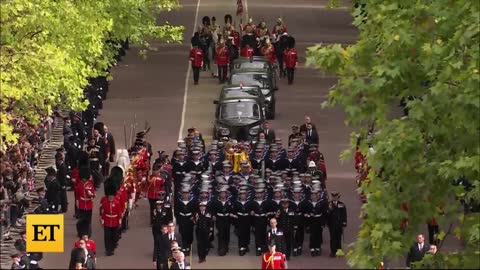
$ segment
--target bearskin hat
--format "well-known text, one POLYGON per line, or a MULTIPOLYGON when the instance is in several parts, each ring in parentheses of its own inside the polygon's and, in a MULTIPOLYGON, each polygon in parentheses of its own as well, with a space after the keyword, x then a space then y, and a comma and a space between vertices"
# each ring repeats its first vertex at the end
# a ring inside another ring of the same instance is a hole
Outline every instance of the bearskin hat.
POLYGON ((78 166, 80 167, 84 167, 84 166, 88 167, 89 165, 89 157, 87 153, 86 152, 82 152, 79 157, 78 166))
POLYGON ((207 24, 205 25, 210 25, 210 18, 208 16, 204 16, 202 19, 202 21, 203 25, 207 24))
POLYGON ((81 179, 89 179, 91 176, 91 172, 89 167, 87 166, 83 166, 79 168, 79 175, 81 179))
POLYGON ((94 129, 98 131, 99 131, 99 133, 103 136, 105 136, 104 125, 104 123, 102 122, 98 122, 94 124, 94 129))
POLYGON ((225 24, 229 23, 231 24, 233 23, 232 16, 229 14, 227 14, 224 16, 225 24))
POLYGON ((113 196, 115 195, 117 190, 115 185, 114 183, 110 181, 106 181, 104 185, 105 195, 108 196, 113 196))
POLYGON ((295 46, 295 40, 294 38, 290 36, 288 39, 287 44, 288 48, 294 48, 295 46))
POLYGON ((107 180, 110 180, 115 185, 117 189, 120 187, 121 183, 123 180, 123 169, 120 167, 116 166, 111 169, 110 175, 107 180))
POLYGON ((191 38, 191 45, 194 46, 199 46, 200 42, 198 36, 195 36, 191 38))

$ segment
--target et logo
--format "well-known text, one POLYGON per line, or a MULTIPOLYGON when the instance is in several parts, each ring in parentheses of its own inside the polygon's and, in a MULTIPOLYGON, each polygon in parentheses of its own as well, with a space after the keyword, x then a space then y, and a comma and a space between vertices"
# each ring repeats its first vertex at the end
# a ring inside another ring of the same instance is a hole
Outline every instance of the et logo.
POLYGON ((26 242, 27 252, 64 252, 64 215, 60 214, 30 214, 26 216, 26 242))

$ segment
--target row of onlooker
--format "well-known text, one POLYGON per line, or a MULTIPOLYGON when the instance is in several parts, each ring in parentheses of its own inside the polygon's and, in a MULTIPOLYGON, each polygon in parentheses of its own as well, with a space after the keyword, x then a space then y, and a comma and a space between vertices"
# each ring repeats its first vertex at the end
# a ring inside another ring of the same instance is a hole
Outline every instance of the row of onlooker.
POLYGON ((23 216, 26 209, 29 205, 26 195, 34 189, 34 170, 37 165, 38 159, 46 142, 50 139, 52 128, 56 125, 54 115, 43 118, 38 126, 29 125, 24 119, 15 119, 15 133, 19 134, 18 144, 14 145, 9 145, 4 149, 0 149, 0 232, 2 239, 10 239, 10 228, 21 227, 24 223, 23 216))

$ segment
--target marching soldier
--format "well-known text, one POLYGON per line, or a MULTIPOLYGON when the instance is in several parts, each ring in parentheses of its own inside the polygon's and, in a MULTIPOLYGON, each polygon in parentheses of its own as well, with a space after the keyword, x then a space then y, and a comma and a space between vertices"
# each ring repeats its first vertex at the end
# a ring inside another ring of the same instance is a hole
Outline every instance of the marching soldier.
POLYGON ((160 167, 158 164, 152 168, 152 174, 149 178, 147 184, 146 182, 146 187, 145 192, 147 193, 147 197, 149 201, 150 209, 150 219, 152 225, 153 223, 153 217, 155 206, 156 203, 159 198, 159 195, 160 191, 165 191, 165 183, 164 179, 160 176, 160 167))
POLYGON ((233 67, 233 63, 239 56, 239 45, 238 47, 235 43, 235 38, 232 36, 231 36, 227 39, 226 44, 226 46, 228 51, 229 59, 229 66, 230 72, 233 70, 234 66, 233 67))
POLYGON ((226 82, 227 78, 227 69, 229 62, 229 56, 227 47, 225 45, 225 39, 221 38, 215 50, 215 61, 218 66, 218 70, 219 82, 221 84, 226 82))
POLYGON ((301 197, 306 195, 302 193, 302 187, 295 187, 293 191, 293 196, 291 204, 295 206, 294 214, 295 212, 294 223, 293 246, 293 256, 300 256, 302 253, 302 249, 304 240, 305 228, 304 211, 305 213, 307 201, 301 197))
POLYGON ((257 37, 260 42, 260 43, 265 39, 269 37, 270 35, 268 28, 265 21, 262 21, 256 29, 256 33, 257 37))
POLYGON ((192 67, 193 73, 194 85, 198 85, 200 70, 203 64, 203 58, 204 58, 202 50, 197 46, 199 46, 199 42, 197 39, 193 38, 191 40, 192 48, 190 52, 190 60, 192 67))
POLYGON ((283 18, 278 18, 277 21, 276 25, 273 27, 272 31, 272 35, 274 40, 278 40, 284 33, 287 33, 287 28, 282 19, 283 18))
POLYGON ((212 175, 216 175, 216 173, 221 171, 222 169, 222 164, 218 158, 218 152, 215 150, 211 150, 208 154, 208 160, 205 162, 204 171, 211 171, 212 175))
POLYGON ((110 256, 114 255, 114 251, 116 244, 118 240, 118 236, 119 226, 121 226, 122 220, 123 211, 124 207, 120 203, 115 197, 115 187, 112 185, 107 185, 105 188, 105 196, 101 200, 100 212, 101 222, 104 228, 104 238, 105 242, 106 256, 110 256))
POLYGON ((276 56, 274 47, 271 43, 270 39, 268 38, 265 39, 265 44, 262 48, 261 51, 262 55, 268 58, 270 63, 271 64, 273 65, 274 64, 276 60, 276 56))
MULTIPOLYGON (((209 28, 210 34, 211 32, 212 38, 211 43, 209 48, 210 50, 208 55, 210 64, 211 63, 213 63, 213 58, 214 54, 213 52, 216 45, 218 43, 219 35, 221 35, 221 31, 220 27, 216 22, 216 17, 212 16, 211 21, 209 28)), ((212 76, 213 77, 217 76, 218 72, 219 71, 215 70, 217 68, 212 68, 211 72, 212 76)))
POLYGON ((252 216, 255 235, 256 256, 261 256, 262 252, 266 250, 267 228, 268 221, 267 218, 268 213, 272 211, 271 201, 267 200, 265 196, 265 191, 262 187, 262 189, 255 189, 255 199, 249 202, 250 215, 252 216))
POLYGON ((244 43, 241 50, 240 55, 242 57, 246 57, 252 59, 255 53, 254 47, 253 49, 250 44, 246 42, 244 42, 244 43))
POLYGON ((330 257, 336 257, 336 252, 343 247, 341 247, 343 230, 347 225, 347 216, 346 207, 344 203, 339 200, 340 194, 337 192, 331 192, 332 200, 328 203, 327 218, 327 224, 329 229, 330 235, 330 248, 331 250, 330 257))
POLYGON ((290 200, 287 198, 283 198, 281 201, 281 207, 277 214, 279 226, 282 229, 285 236, 286 248, 283 252, 284 252, 288 261, 290 258, 292 248, 294 231, 295 211, 295 205, 290 204, 290 200))
POLYGON ((77 234, 84 231, 87 231, 89 236, 91 235, 91 223, 93 204, 93 200, 96 194, 95 189, 93 182, 91 178, 90 169, 87 167, 80 167, 79 172, 80 181, 75 182, 75 194, 77 210, 77 214, 78 220, 76 225, 77 229, 77 234))
MULTIPOLYGON (((125 183, 121 182, 123 183, 120 183, 120 186, 116 192, 115 196, 115 200, 117 200, 120 206, 121 210, 121 221, 119 225, 117 233, 118 235, 118 239, 121 239, 122 235, 123 234, 121 233, 126 231, 126 225, 128 222, 128 213, 127 209, 128 203, 128 195, 125 183)), ((119 167, 115 167, 113 168, 117 168, 119 167)))
POLYGON ((218 256, 225 256, 228 252, 229 248, 230 234, 230 222, 229 218, 232 210, 232 205, 227 196, 228 186, 222 186, 218 191, 219 193, 217 199, 212 202, 212 208, 215 218, 215 222, 217 230, 218 242, 218 256))
POLYGON ((294 72, 296 67, 298 63, 298 54, 296 49, 295 48, 295 39, 292 37, 290 37, 287 46, 288 46, 287 50, 285 50, 283 57, 286 69, 288 82, 289 85, 293 84, 294 76, 294 72))
POLYGON ((207 202, 200 202, 199 205, 199 210, 195 215, 194 222, 196 226, 197 250, 199 258, 199 263, 206 262, 206 256, 208 255, 209 245, 209 238, 213 233, 214 230, 213 225, 212 215, 207 209, 207 202))
POLYGON ((99 179, 102 179, 108 175, 108 174, 109 173, 105 171, 106 165, 105 165, 108 161, 107 143, 105 140, 105 130, 104 125, 102 122, 98 122, 94 124, 93 135, 94 140, 95 138, 95 144, 98 148, 99 153, 98 155, 99 163, 99 167, 102 178, 99 179))
POLYGON ((262 261, 261 268, 262 270, 267 269, 287 269, 286 264, 286 258, 284 254, 276 251, 276 246, 275 241, 273 241, 269 243, 269 252, 265 253, 262 257, 262 261))
POLYGON ((254 158, 251 158, 251 162, 253 171, 260 175, 265 167, 265 165, 263 149, 259 148, 258 147, 255 151, 254 158))
POLYGON ((197 205, 195 199, 191 195, 189 187, 183 187, 181 191, 181 196, 175 204, 175 213, 177 222, 179 226, 179 231, 182 236, 182 243, 183 251, 188 255, 190 252, 190 248, 193 241, 193 232, 194 226, 193 219, 193 215, 196 210, 197 205))
POLYGON ((295 124, 291 126, 292 132, 289 136, 288 141, 288 146, 290 147, 293 139, 299 139, 301 137, 300 133, 300 129, 298 125, 295 124))
MULTIPOLYGON (((154 253, 160 248, 157 246, 160 242, 161 237, 163 233, 162 232, 162 228, 169 222, 168 218, 167 213, 164 208, 164 201, 160 200, 156 201, 156 207, 153 211, 153 219, 152 232, 154 240, 154 253)), ((156 263, 160 264, 159 262, 156 263)))
POLYGON ((189 161, 187 161, 187 166, 190 172, 194 171, 195 172, 202 172, 204 167, 204 164, 201 159, 200 152, 201 151, 196 150, 194 151, 192 151, 193 157, 193 159, 189 161))
POLYGON ((44 170, 48 173, 47 174, 44 181, 45 186, 47 190, 46 193, 46 199, 50 207, 50 211, 54 213, 58 213, 58 211, 60 203, 60 197, 61 187, 59 183, 56 178, 56 171, 54 167, 50 166, 44 170))
POLYGON ((277 220, 276 218, 272 218, 271 220, 270 218, 270 228, 267 232, 267 242, 269 243, 274 242, 277 248, 277 250, 283 253, 286 249, 286 243, 285 236, 283 230, 277 227, 277 220))
POLYGON ((211 33, 209 28, 210 24, 210 19, 208 16, 204 16, 202 20, 202 27, 199 32, 199 45, 201 49, 203 52, 203 71, 209 70, 210 72, 210 63, 208 55, 209 53, 209 48, 211 45, 212 37, 212 33, 211 33))
POLYGON ((69 176, 68 175, 68 169, 64 161, 64 155, 61 153, 57 153, 59 154, 55 156, 56 158, 56 170, 57 168, 56 177, 58 182, 60 186, 59 199, 61 210, 62 213, 66 213, 68 208, 67 190, 68 180, 69 176))
POLYGON ((256 30, 256 26, 254 22, 253 23, 253 19, 251 16, 248 20, 247 24, 243 26, 241 25, 243 32, 247 32, 248 28, 251 28, 252 31, 255 31, 256 30))
POLYGON ((173 171, 174 185, 178 187, 184 177, 184 174, 189 172, 190 171, 188 167, 187 163, 185 160, 185 154, 183 150, 180 150, 176 152, 176 159, 174 163, 173 164, 173 171))
POLYGON ((85 152, 88 156, 89 163, 93 178, 95 187, 97 189, 100 187, 102 180, 100 169, 101 169, 101 162, 102 158, 101 155, 100 148, 96 143, 96 139, 93 137, 88 140, 88 145, 85 150, 85 152))
POLYGON ((328 200, 324 195, 323 197, 324 192, 318 189, 314 189, 311 193, 311 200, 307 204, 305 212, 305 216, 308 221, 308 225, 310 228, 310 237, 309 241, 311 256, 321 256, 321 245, 323 242, 323 228, 326 223, 326 219, 328 204, 328 200))
POLYGON ((247 194, 247 190, 239 190, 239 197, 237 201, 233 205, 232 216, 235 220, 237 224, 238 233, 239 251, 239 256, 244 256, 248 251, 249 253, 250 235, 251 219, 248 207, 247 194))

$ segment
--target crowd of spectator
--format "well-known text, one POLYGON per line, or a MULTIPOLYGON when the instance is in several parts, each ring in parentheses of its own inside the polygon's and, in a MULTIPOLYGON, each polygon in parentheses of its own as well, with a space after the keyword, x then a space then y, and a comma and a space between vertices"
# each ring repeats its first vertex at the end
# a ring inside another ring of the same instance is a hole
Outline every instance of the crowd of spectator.
POLYGON ((42 118, 39 124, 34 126, 30 124, 24 119, 14 119, 15 123, 15 127, 14 132, 19 135, 17 144, 13 145, 7 145, 2 149, 0 149, 0 233, 2 241, 11 239, 10 233, 12 228, 20 228, 25 224, 24 215, 29 205, 28 194, 34 190, 34 172, 41 154, 45 145, 51 137, 52 128, 56 125, 56 117, 59 113, 55 111, 53 115, 42 118))

